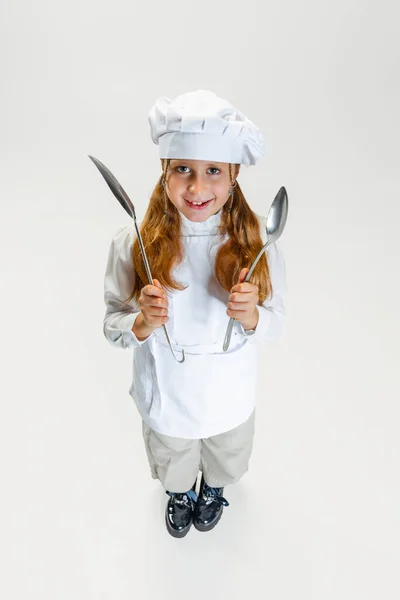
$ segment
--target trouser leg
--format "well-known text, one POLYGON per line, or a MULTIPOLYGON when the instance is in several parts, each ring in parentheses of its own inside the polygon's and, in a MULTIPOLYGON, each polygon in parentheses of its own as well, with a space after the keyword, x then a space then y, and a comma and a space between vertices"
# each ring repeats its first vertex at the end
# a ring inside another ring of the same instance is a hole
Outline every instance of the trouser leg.
POLYGON ((165 490, 178 493, 183 493, 191 489, 194 483, 197 478, 200 467, 201 440, 178 438, 167 436, 154 431, 143 422, 142 431, 152 476, 155 479, 159 479, 165 490))
POLYGON ((212 487, 224 487, 227 485, 237 483, 248 469, 249 462, 252 451, 255 426, 255 410, 246 422, 235 428, 224 433, 201 440, 201 459, 200 468, 207 484, 212 487))

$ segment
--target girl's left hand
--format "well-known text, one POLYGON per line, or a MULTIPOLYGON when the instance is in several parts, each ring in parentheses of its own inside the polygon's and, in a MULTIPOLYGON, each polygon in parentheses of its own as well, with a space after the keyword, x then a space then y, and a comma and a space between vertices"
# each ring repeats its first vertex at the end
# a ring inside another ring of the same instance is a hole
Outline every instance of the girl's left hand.
POLYGON ((230 297, 229 295, 228 309, 226 312, 229 317, 233 317, 235 320, 239 321, 244 329, 255 329, 258 322, 258 318, 259 316, 257 306, 256 306, 259 300, 259 290, 257 285, 244 281, 250 268, 243 268, 240 273, 239 279, 239 283, 232 287, 230 297))

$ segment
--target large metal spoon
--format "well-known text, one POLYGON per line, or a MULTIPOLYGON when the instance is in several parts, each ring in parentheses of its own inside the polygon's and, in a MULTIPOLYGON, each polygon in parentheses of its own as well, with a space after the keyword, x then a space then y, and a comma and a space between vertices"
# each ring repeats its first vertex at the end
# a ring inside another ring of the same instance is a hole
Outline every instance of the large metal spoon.
MULTIPOLYGON (((153 280, 148 261, 145 251, 141 236, 136 220, 136 216, 134 207, 130 199, 122 187, 114 176, 104 164, 100 161, 92 156, 88 155, 99 170, 111 190, 126 212, 133 218, 141 250, 150 284, 153 285, 153 280)), ((162 324, 172 353, 175 359, 180 363, 184 362, 185 358, 184 350, 181 350, 182 354, 182 360, 179 360, 176 356, 169 337, 165 324, 162 324)))
MULTIPOLYGON (((278 192, 268 212, 266 228, 267 236, 267 241, 258 254, 251 267, 244 281, 248 282, 253 271, 266 248, 278 239, 282 233, 286 224, 288 209, 288 197, 285 187, 282 186, 278 192)), ((235 319, 232 316, 229 321, 223 346, 224 351, 228 351, 235 319)))

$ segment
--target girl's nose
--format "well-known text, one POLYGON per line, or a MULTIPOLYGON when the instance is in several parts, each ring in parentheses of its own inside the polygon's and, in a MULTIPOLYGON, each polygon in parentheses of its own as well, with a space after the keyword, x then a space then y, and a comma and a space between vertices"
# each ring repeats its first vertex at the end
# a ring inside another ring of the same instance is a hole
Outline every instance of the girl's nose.
POLYGON ((197 194, 202 191, 203 184, 202 179, 199 177, 194 176, 191 180, 189 184, 188 189, 192 194, 197 194))

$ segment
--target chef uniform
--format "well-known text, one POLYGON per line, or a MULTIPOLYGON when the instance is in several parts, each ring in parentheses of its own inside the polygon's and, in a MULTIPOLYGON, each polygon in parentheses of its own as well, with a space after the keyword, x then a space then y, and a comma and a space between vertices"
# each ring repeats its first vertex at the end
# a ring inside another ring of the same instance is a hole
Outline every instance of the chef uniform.
MULTIPOLYGON (((104 298, 106 306, 104 321, 104 335, 113 347, 133 349, 133 380, 129 391, 143 420, 143 435, 153 478, 159 478, 165 489, 180 492, 189 491, 200 468, 209 486, 221 487, 238 481, 247 469, 253 441, 259 346, 279 338, 284 326, 285 266, 280 242, 271 243, 266 252, 274 295, 258 306, 259 320, 255 330, 246 332, 239 322, 235 320, 228 352, 222 349, 229 318, 226 312, 230 292, 223 289, 215 277, 215 256, 228 235, 219 235, 222 209, 203 222, 192 222, 180 212, 184 261, 172 271, 172 277, 187 287, 183 290, 166 291, 168 298, 168 314, 167 329, 176 354, 180 359, 183 348, 186 360, 180 363, 174 358, 162 327, 156 329, 143 341, 139 341, 131 329, 140 312, 136 300, 125 303, 133 288, 135 278, 131 250, 137 234, 133 223, 120 228, 112 238, 104 281, 104 298)), ((199 91, 180 96, 174 101, 164 98, 159 99, 149 114, 152 137, 160 146, 160 158, 186 158, 252 165, 262 152, 262 140, 258 131, 250 121, 211 92, 199 91)), ((266 243, 266 217, 255 215, 259 218, 261 240, 266 243)))

